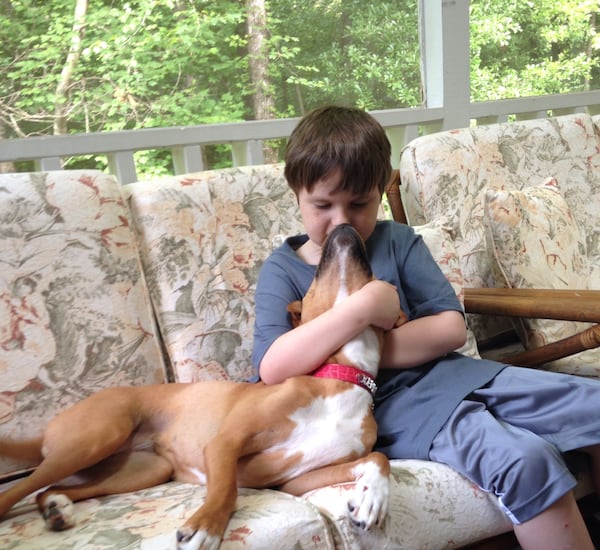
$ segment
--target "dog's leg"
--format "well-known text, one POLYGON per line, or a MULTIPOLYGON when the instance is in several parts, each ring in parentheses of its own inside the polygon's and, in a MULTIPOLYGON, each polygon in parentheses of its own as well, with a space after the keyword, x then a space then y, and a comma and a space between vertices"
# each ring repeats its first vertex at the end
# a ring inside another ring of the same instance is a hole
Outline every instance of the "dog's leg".
POLYGON ((211 440, 206 446, 204 452, 207 479, 206 483, 207 493, 204 504, 191 516, 177 532, 177 550, 218 550, 230 517, 234 510, 237 494, 237 463, 246 438, 243 434, 244 430, 224 429, 211 440))
POLYGON ((76 404, 62 412, 50 422, 43 436, 42 453, 44 459, 31 475, 22 479, 12 487, 0 494, 0 517, 6 513, 12 506, 28 495, 38 490, 51 485, 97 463, 118 451, 128 440, 136 426, 135 420, 131 416, 127 401, 119 399, 120 391, 117 387, 110 390, 104 390, 76 404))
POLYGON ((299 496, 311 490, 333 484, 354 481, 356 485, 352 495, 348 502, 349 515, 352 522, 361 528, 367 530, 374 525, 381 526, 387 513, 389 494, 389 476, 390 470, 388 458, 378 452, 372 452, 368 455, 355 461, 330 466, 309 472, 290 481, 281 486, 280 490, 299 496))
POLYGON ((42 450, 42 437, 23 440, 17 440, 0 438, 0 456, 10 458, 35 462, 39 462, 43 459, 42 450))
POLYGON ((152 452, 136 451, 118 453, 79 473, 77 477, 82 477, 83 482, 71 485, 55 485, 38 494, 36 498, 38 507, 48 527, 56 531, 63 530, 73 525, 73 516, 72 503, 94 497, 135 491, 158 485, 167 481, 171 478, 173 471, 171 463, 166 459, 152 452))

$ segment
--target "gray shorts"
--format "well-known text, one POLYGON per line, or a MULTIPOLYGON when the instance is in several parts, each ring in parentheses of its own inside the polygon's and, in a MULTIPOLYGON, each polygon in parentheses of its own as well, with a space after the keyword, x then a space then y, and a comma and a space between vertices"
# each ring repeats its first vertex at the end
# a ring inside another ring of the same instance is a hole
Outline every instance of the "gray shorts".
POLYGON ((495 493, 510 519, 517 524, 527 521, 545 510, 575 486, 576 482, 566 466, 561 453, 600 443, 600 380, 524 368, 508 367, 497 375, 491 383, 469 395, 458 407, 434 439, 429 454, 431 460, 447 464, 487 491, 495 493))

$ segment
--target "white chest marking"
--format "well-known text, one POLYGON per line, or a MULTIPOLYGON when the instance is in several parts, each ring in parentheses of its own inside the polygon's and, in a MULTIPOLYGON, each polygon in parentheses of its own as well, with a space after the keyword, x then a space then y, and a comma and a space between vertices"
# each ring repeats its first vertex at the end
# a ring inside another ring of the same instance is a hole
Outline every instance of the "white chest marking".
POLYGON ((307 471, 326 465, 339 458, 345 457, 353 453, 363 454, 365 450, 362 440, 362 424, 370 406, 371 398, 368 392, 358 387, 352 387, 339 394, 315 399, 308 406, 296 410, 290 417, 296 425, 289 438, 273 448, 273 452, 284 451, 287 458, 299 452, 303 453, 303 461, 290 473, 295 476, 307 471))

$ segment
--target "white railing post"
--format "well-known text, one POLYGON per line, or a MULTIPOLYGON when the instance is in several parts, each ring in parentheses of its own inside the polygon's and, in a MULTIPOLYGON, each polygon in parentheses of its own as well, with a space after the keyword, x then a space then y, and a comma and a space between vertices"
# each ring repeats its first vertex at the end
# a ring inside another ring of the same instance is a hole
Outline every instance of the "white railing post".
POLYGON ((41 159, 37 162, 35 164, 36 169, 41 171, 62 170, 62 161, 60 157, 46 157, 41 159))
POLYGON ((173 159, 173 168, 176 175, 202 171, 204 170, 204 163, 202 157, 202 151, 200 145, 192 145, 190 146, 183 146, 173 147, 171 151, 173 159))
POLYGON ((263 144, 262 140, 251 139, 246 141, 232 143, 232 158, 233 166, 259 165, 264 163, 264 159, 263 144))
POLYGON ((134 158, 133 151, 119 151, 107 155, 110 173, 116 176, 119 181, 123 184, 132 183, 137 181, 137 176, 134 158))

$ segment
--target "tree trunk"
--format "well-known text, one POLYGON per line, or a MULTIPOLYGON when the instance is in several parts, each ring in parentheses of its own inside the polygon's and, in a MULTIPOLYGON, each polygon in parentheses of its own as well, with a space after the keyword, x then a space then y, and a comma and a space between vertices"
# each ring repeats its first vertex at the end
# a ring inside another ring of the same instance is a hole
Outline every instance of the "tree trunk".
POLYGON ((71 42, 70 48, 55 91, 55 108, 54 131, 55 135, 67 134, 67 128, 69 105, 69 89, 71 85, 74 71, 77 66, 80 57, 83 37, 85 30, 85 23, 88 4, 88 0, 77 0, 75 8, 71 42))
MULTIPOLYGON (((268 73, 267 18, 265 0, 246 0, 247 13, 248 52, 250 78, 254 93, 252 97, 252 103, 254 118, 258 120, 270 119, 274 118, 274 99, 268 73)), ((264 145, 265 163, 278 162, 277 151, 272 147, 264 145)))

